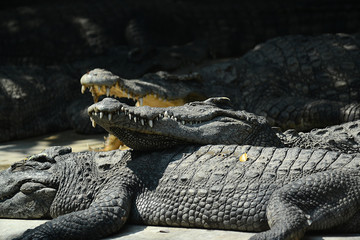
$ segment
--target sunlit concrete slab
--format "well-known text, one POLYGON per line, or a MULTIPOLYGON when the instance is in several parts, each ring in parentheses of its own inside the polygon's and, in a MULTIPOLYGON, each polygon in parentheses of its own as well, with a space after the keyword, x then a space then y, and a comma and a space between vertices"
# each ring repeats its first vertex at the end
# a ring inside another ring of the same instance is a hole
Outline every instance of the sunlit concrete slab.
MULTIPOLYGON (((125 225, 125 226, 120 233, 104 239, 111 240, 185 240, 191 239, 202 240, 246 240, 255 234, 253 233, 232 231, 214 230, 199 229, 179 228, 171 227, 153 226, 131 225, 125 225)), ((34 228, 47 220, 28 220, 0 219, 0 240, 9 240, 21 234, 26 230, 30 228, 34 228)), ((356 235, 307 235, 304 240, 360 240, 360 234, 356 235)))
POLYGON ((73 131, 69 130, 64 132, 57 133, 31 138, 26 139, 0 143, 0 170, 6 168, 15 162, 23 159, 28 156, 39 153, 43 150, 49 147, 54 146, 71 146, 74 152, 84 151, 92 149, 98 149, 103 147, 104 138, 105 134, 90 135, 78 134, 73 131))

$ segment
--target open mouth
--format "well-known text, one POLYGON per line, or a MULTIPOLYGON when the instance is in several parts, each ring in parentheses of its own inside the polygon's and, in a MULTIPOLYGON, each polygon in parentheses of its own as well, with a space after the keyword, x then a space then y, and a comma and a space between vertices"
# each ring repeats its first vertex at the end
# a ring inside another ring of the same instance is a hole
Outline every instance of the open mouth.
POLYGON ((142 105, 157 107, 179 106, 185 104, 185 102, 182 98, 176 99, 171 99, 163 92, 158 88, 160 87, 150 83, 147 83, 145 87, 145 85, 140 84, 141 81, 137 80, 131 80, 123 79, 115 75, 108 71, 101 69, 95 69, 83 75, 80 81, 82 85, 81 92, 84 93, 88 88, 91 93, 93 97, 94 102, 98 102, 100 96, 106 96, 108 97, 113 96, 119 98, 126 98, 134 100, 136 102, 136 106, 144 106, 142 105), (150 89, 157 89, 156 93, 150 89), (143 89, 147 87, 147 90, 143 89))
MULTIPOLYGON (((87 89, 91 92, 94 102, 98 102, 101 96, 112 97, 119 99, 125 99, 133 100, 136 106, 166 107, 173 106, 179 106, 183 105, 187 102, 183 98, 174 99, 170 99, 166 94, 158 85, 136 80, 131 80, 123 79, 115 75, 108 71, 101 69, 95 69, 83 75, 80 81, 82 85, 81 92, 84 93, 87 89)), ((110 111, 93 111, 89 116, 94 116, 98 115, 101 119, 105 117, 111 121, 114 115, 122 113, 126 114, 129 119, 136 123, 153 127, 154 122, 161 117, 166 117, 166 114, 160 115, 156 118, 152 119, 144 118, 132 113, 125 108, 123 108, 116 112, 110 111)), ((123 149, 127 149, 122 142, 114 136, 109 135, 105 143, 103 150, 107 151, 120 148, 123 149)), ((90 117, 93 127, 97 126, 94 119, 90 117)), ((187 122, 183 121, 184 125, 187 122)))

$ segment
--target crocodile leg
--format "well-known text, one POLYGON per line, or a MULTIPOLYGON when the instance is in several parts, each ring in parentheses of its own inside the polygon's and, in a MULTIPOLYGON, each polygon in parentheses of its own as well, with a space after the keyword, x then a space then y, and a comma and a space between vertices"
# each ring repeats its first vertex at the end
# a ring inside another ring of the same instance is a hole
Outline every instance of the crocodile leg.
POLYGON ((118 191, 114 192, 114 187, 107 185, 108 187, 104 186, 104 189, 99 194, 90 207, 84 210, 74 212, 60 216, 33 229, 27 230, 23 235, 16 239, 22 240, 33 239, 99 239, 119 231, 126 221, 129 215, 130 209, 130 204, 131 196, 125 191, 118 191))
MULTIPOLYGON (((274 192, 270 199, 267 209, 267 216, 269 225, 271 229, 265 232, 260 233, 251 238, 251 240, 260 239, 301 239, 307 230, 318 230, 329 229, 340 224, 344 224, 355 219, 359 220, 359 217, 353 217, 355 213, 358 213, 360 208, 360 200, 358 196, 360 179, 359 173, 351 170, 344 171, 340 170, 334 171, 329 171, 313 174, 286 185, 274 192)), ((359 225, 359 222, 352 225, 355 227, 359 225)))

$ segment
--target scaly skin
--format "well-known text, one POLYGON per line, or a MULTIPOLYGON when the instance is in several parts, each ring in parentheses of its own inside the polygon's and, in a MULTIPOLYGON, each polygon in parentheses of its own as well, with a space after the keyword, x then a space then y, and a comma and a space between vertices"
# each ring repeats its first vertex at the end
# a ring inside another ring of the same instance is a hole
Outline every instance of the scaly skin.
MULTIPOLYGON (((75 62, 80 61, 84 63, 80 74, 96 67, 106 68, 125 78, 137 78, 146 73, 160 70, 173 71, 185 66, 192 66, 213 58, 239 56, 260 43, 270 38, 290 34, 316 34, 332 32, 341 32, 352 33, 360 28, 359 13, 359 2, 354 0, 340 1, 288 1, 280 0, 269 2, 262 0, 247 2, 231 0, 223 1, 208 1, 204 3, 196 3, 189 1, 162 0, 149 2, 142 0, 123 0, 89 1, 75 0, 70 2, 58 1, 16 1, 1 3, 0 16, 0 64, 4 70, 0 77, 0 110, 1 124, 4 128, 0 137, 0 141, 4 141, 39 135, 72 127, 82 132, 87 131, 88 127, 82 128, 88 123, 82 118, 71 115, 72 122, 67 122, 65 115, 66 110, 61 101, 51 101, 46 94, 59 98, 67 94, 78 100, 74 85, 80 75, 74 67, 75 62), (56 83, 58 91, 51 91, 53 87, 43 84, 42 77, 56 81, 46 69, 33 75, 33 70, 23 70, 27 67, 37 67, 42 69, 46 67, 62 68, 56 75, 62 75, 62 81, 56 83), (24 91, 32 92, 34 88, 34 94, 22 95, 21 99, 13 92, 24 91), (53 113, 54 119, 49 122, 47 113, 59 108, 59 113, 53 113), (13 71, 6 68, 10 65, 19 67, 13 71), (9 90, 8 80, 17 83, 9 85, 14 88, 9 90), (30 86, 27 80, 28 75, 32 78, 30 86), (115 53, 125 48, 124 53, 115 53), (18 72, 26 72, 19 77, 18 72), (92 58, 99 59, 96 64, 92 58)), ((185 101, 205 98, 196 94, 185 101)), ((68 106, 71 101, 65 96, 64 101, 68 106)), ((67 112, 80 112, 80 110, 70 110, 67 112)))
MULTIPOLYGON (((70 63, 66 65, 46 66, 0 66, 0 133, 0 142, 35 136, 57 131, 61 131, 72 128, 81 133, 94 133, 91 124, 88 120, 87 107, 91 105, 92 101, 86 96, 82 96, 79 90, 80 86, 78 81, 81 75, 90 69, 97 67, 107 67, 112 70, 121 69, 124 74, 129 77, 139 77, 154 67, 152 60, 157 60, 158 64, 167 58, 160 53, 150 60, 143 61, 142 64, 134 62, 128 60, 128 47, 114 49, 111 53, 102 56, 81 61, 70 63)), ((99 127, 95 132, 103 131, 99 127)))
POLYGON ((295 130, 288 130, 282 133, 277 134, 282 140, 286 146, 297 146, 303 148, 319 148, 328 150, 345 152, 350 153, 355 153, 360 151, 360 120, 356 120, 358 121, 354 121, 321 129, 314 129, 307 133, 294 131, 295 130))
POLYGON ((132 107, 115 99, 106 98, 88 108, 88 112, 93 125, 98 124, 110 133, 115 135, 125 145, 136 150, 153 150, 177 145, 192 144, 247 144, 255 146, 298 147, 312 149, 318 148, 347 153, 354 153, 359 152, 360 144, 360 120, 322 129, 315 129, 310 132, 306 133, 289 130, 283 133, 274 131, 263 117, 242 111, 236 111, 232 109, 230 99, 219 97, 200 102, 192 102, 182 106, 162 108, 145 106, 141 107, 132 107))
MULTIPOLYGON (((235 109, 240 109, 255 113, 266 117, 271 125, 280 127, 284 130, 291 128, 304 131, 360 119, 359 71, 360 67, 360 43, 358 35, 328 34, 313 37, 299 36, 289 36, 276 38, 256 47, 242 57, 205 66, 190 74, 178 75, 171 75, 163 72, 145 75, 142 79, 126 80, 116 76, 108 79, 101 76, 109 76, 102 70, 96 69, 83 76, 81 82, 84 88, 94 86, 101 86, 109 89, 109 95, 117 95, 117 92, 125 91, 151 106, 151 100, 146 101, 148 97, 152 96, 174 102, 182 100, 186 102, 190 99, 202 100, 207 97, 218 96, 225 96, 231 99, 235 109), (92 76, 98 73, 98 77, 92 76)), ((92 92, 95 96, 103 94, 105 90, 98 92, 93 87, 92 92)))
POLYGON ((138 150, 151 150, 185 144, 247 144, 259 146, 275 146, 279 147, 284 146, 264 118, 244 111, 234 111, 229 108, 231 102, 226 98, 212 98, 202 102, 192 102, 182 106, 162 108, 145 106, 141 107, 132 107, 111 98, 106 98, 99 102, 89 107, 88 111, 93 123, 97 123, 106 130, 117 137, 128 147, 138 150))
POLYGON ((118 232, 126 222, 139 224, 190 227, 261 232, 250 239, 301 239, 308 230, 319 230, 331 232, 359 233, 360 195, 359 154, 350 155, 322 150, 305 150, 297 148, 268 148, 249 146, 225 145, 208 145, 200 147, 196 146, 178 147, 161 151, 143 153, 134 151, 112 151, 104 153, 94 152, 69 153, 69 148, 50 148, 24 162, 17 163, 7 170, 0 172, 0 217, 40 217, 49 215, 54 219, 33 229, 27 231, 17 239, 98 239, 118 232), (33 204, 34 208, 29 210, 27 205, 43 198, 48 200, 46 205, 33 204), (248 153, 241 163, 238 158, 248 153), (16 208, 17 212, 12 212, 11 208, 16 208))

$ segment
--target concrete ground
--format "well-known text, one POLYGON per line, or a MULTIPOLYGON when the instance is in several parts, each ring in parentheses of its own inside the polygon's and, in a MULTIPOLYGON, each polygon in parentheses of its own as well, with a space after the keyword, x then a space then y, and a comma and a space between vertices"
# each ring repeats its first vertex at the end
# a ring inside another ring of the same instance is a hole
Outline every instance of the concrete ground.
MULTIPOLYGON (((182 228, 154 226, 130 225, 126 225, 119 234, 114 234, 116 235, 103 239, 110 240, 182 240, 195 239, 198 240, 246 240, 255 234, 253 233, 240 232, 232 231, 216 230, 196 229, 182 228)), ((18 236, 28 228, 33 228, 47 221, 44 220, 18 220, 0 219, 0 240, 10 240, 14 237, 18 236)), ((332 236, 308 235, 303 240, 359 240, 360 236, 350 235, 346 236, 342 235, 332 236)))
POLYGON ((89 135, 84 135, 78 134, 73 131, 66 131, 59 133, 46 135, 22 140, 0 143, 0 170, 9 167, 13 163, 21 160, 29 156, 34 154, 39 153, 43 150, 51 146, 71 146, 74 152, 85 151, 91 149, 97 149, 103 147, 104 137, 107 134, 89 135))
MULTIPOLYGON (((38 153, 47 147, 59 145, 67 146, 71 146, 74 152, 92 149, 101 148, 103 140, 103 135, 92 135, 94 136, 76 134, 70 130, 62 133, 50 135, 17 141, 4 143, 0 144, 0 169, 5 169, 13 163, 33 154, 38 153)), ((151 226, 131 225, 126 225, 119 234, 113 236, 105 239, 112 240, 118 239, 125 240, 184 240, 196 238, 196 240, 244 240, 254 235, 254 233, 250 233, 231 231, 196 229, 151 226)), ((27 229, 36 227, 47 220, 26 220, 0 219, 0 240, 9 240, 19 235, 27 229)), ((360 240, 360 234, 355 235, 333 235, 329 236, 315 235, 309 235, 304 238, 307 240, 360 240)))

